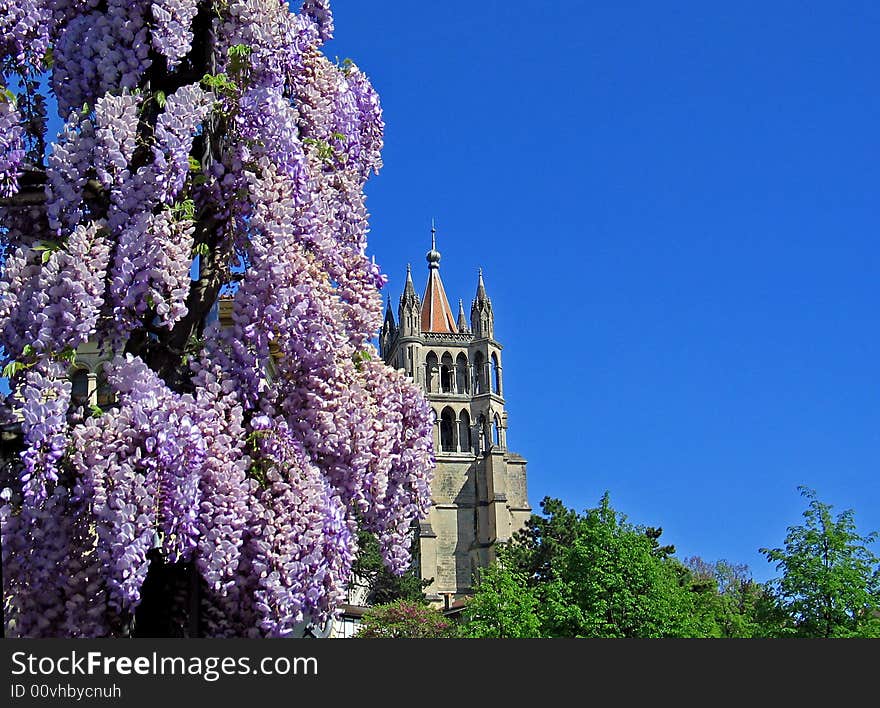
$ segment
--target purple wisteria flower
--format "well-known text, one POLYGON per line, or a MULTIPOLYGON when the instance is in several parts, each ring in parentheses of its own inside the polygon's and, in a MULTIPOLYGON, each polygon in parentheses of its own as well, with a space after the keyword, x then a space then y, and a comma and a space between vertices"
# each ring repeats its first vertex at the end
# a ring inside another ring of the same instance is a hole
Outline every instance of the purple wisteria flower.
MULTIPOLYGON (((367 253, 366 179, 380 168, 384 126, 379 99, 365 75, 353 64, 336 65, 321 54, 321 45, 333 35, 333 17, 327 0, 306 0, 298 13, 279 0, 241 0, 203 5, 189 0, 0 0, 0 67, 34 73, 51 47, 51 77, 63 127, 46 155, 45 202, 33 197, 1 206, 0 342, 12 392, 3 402, 0 419, 21 425, 22 453, 15 463, 18 479, 0 494, 0 520, 8 634, 25 637, 109 637, 136 634, 139 612, 189 613, 193 603, 178 596, 196 586, 200 634, 225 637, 293 636, 305 622, 322 622, 336 614, 350 585, 359 529, 375 533, 388 568, 400 573, 408 566, 411 528, 428 511, 434 458, 430 410, 417 386, 377 360, 371 341, 381 322, 382 273, 367 253), (90 371, 100 406, 75 406, 68 377, 74 352, 89 343, 104 362, 90 371), (192 574, 191 581, 152 606, 144 584, 156 567, 192 574), (222 305, 223 323, 210 313, 222 305)), ((0 197, 14 194, 23 148, 13 103, 0 101, 0 197)))

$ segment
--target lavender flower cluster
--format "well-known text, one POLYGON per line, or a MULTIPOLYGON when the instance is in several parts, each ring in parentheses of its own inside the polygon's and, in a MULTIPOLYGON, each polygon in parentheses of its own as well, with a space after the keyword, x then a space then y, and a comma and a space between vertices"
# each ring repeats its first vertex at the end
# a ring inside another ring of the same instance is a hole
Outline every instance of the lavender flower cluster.
POLYGON ((122 89, 137 89, 144 72, 151 64, 149 57, 150 45, 146 20, 146 6, 141 2, 130 2, 126 0, 108 0, 106 11, 96 10, 82 14, 76 13, 73 18, 57 27, 54 42, 54 59, 52 75, 52 84, 62 116, 73 110, 80 110, 86 105, 92 105, 107 92, 122 89))
POLYGON ((49 34, 52 15, 50 3, 43 0, 0 0, 0 57, 17 67, 37 64, 43 57, 50 44, 49 34))
POLYGON ((25 155, 23 143, 23 131, 20 124, 20 116, 13 103, 0 96, 0 197, 10 197, 18 191, 18 171, 25 155))
MULTIPOLYGON (((38 24, 54 48, 53 84, 65 122, 48 161, 45 210, 35 215, 26 207, 1 209, 5 254, 0 286, 0 346, 16 366, 3 414, 22 421, 23 443, 18 486, 0 494, 7 629, 14 636, 120 636, 130 632, 153 557, 170 566, 192 563, 200 576, 201 630, 208 636, 289 636, 306 621, 324 621, 337 612, 351 580, 358 528, 375 533, 389 568, 401 573, 408 564, 412 524, 427 514, 434 457, 430 408, 414 384, 379 362, 370 341, 381 323, 381 270, 367 257, 365 181, 380 168, 384 124, 378 96, 354 64, 334 65, 319 50, 334 30, 327 0, 306 0, 299 14, 278 0, 237 0, 212 6, 212 30, 193 24, 199 5, 192 1, 53 0, 42 7, 38 24), (183 355, 173 377, 154 364, 164 335, 186 324, 191 296, 205 285, 194 268, 195 253, 206 256, 231 295, 231 325, 216 323, 183 355), (72 403, 64 355, 89 340, 109 354, 103 373, 117 401, 92 415, 72 403), (212 50, 205 81, 175 80, 196 59, 189 54, 198 41, 212 50), (167 58, 158 74, 150 67, 157 54, 167 58), (153 81, 170 76, 167 96, 153 81)), ((22 39, 17 35, 1 45, 5 58, 19 57, 22 39)), ((8 149, 0 161, 0 185, 13 167, 8 149)), ((20 15, 34 0, 0 0, 20 15)))
POLYGON ((174 68, 190 50, 193 37, 191 26, 193 19, 197 13, 198 5, 197 0, 162 0, 158 2, 153 2, 151 6, 152 13, 155 23, 152 33, 152 43, 156 50, 166 57, 170 68, 174 68))

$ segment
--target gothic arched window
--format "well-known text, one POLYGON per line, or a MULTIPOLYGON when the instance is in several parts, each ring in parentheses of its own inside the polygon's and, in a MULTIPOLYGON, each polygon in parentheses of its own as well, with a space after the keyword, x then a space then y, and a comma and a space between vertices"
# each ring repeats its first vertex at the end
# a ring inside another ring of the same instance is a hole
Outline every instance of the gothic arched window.
POLYGON ((72 371, 70 377, 72 387, 71 396, 72 403, 76 406, 82 405, 87 407, 90 403, 88 370, 84 368, 80 367, 72 371))
POLYGON ((100 374, 98 377, 97 386, 97 405, 102 408, 105 408, 114 404, 116 400, 116 395, 114 389, 112 388, 104 375, 100 374))
POLYGON ((500 366, 497 354, 493 352, 491 359, 491 368, 493 391, 497 394, 501 395, 501 381, 500 366))
POLYGON ((459 430, 459 434, 460 448, 462 452, 471 452, 473 447, 472 441, 470 416, 467 411, 462 411, 460 415, 459 430))
POLYGON ((486 392, 485 370, 485 360, 482 352, 478 351, 474 357, 474 390, 476 394, 481 394, 486 392))
POLYGON ((477 447, 476 452, 479 454, 488 448, 488 442, 486 438, 486 420, 483 414, 479 415, 477 427, 477 440, 476 438, 477 447))
POLYGON ((432 351, 426 356, 426 390, 429 392, 437 392, 439 372, 437 355, 432 351))
POLYGON ((454 371, 453 361, 451 356, 448 352, 443 355, 440 368, 441 386, 441 391, 445 393, 450 393, 453 391, 454 371))
POLYGON ((466 394, 470 392, 470 387, 468 384, 468 364, 466 355, 463 353, 459 353, 456 359, 456 389, 459 394, 466 394))
POLYGON ((441 450, 447 452, 454 452, 456 448, 455 443, 455 430, 456 426, 455 419, 455 414, 451 408, 447 407, 441 412, 440 431, 441 450))

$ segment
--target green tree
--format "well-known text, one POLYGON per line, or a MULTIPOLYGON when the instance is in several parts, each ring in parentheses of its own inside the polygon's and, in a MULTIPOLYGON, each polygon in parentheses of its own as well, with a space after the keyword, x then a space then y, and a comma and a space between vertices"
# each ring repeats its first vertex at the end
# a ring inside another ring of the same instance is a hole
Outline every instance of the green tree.
POLYGON ((532 516, 521 533, 516 534, 506 551, 514 570, 521 573, 538 600, 542 634, 548 636, 607 637, 653 637, 704 636, 706 632, 694 615, 694 601, 686 582, 688 573, 672 555, 674 548, 659 545, 659 528, 634 526, 612 508, 607 492, 598 506, 582 515, 566 508, 559 500, 546 498, 541 504, 545 517, 532 516))
POLYGON ((404 600, 399 600, 388 604, 371 607, 363 616, 361 627, 355 637, 373 639, 380 638, 447 638, 455 635, 455 628, 452 622, 445 618, 440 611, 424 603, 404 600))
POLYGON ((523 575, 512 570, 505 564, 502 556, 501 561, 486 568, 480 573, 474 597, 468 601, 464 613, 464 621, 460 629, 460 636, 475 638, 532 638, 541 636, 541 624, 538 614, 539 601, 523 575))
POLYGON ((545 497, 540 504, 544 516, 533 513, 503 551, 510 566, 523 574, 530 582, 535 584, 552 580, 554 576, 554 568, 577 537, 579 524, 582 519, 578 513, 566 507, 560 499, 545 497))
POLYGON ((780 606, 790 619, 786 634, 804 637, 880 637, 880 559, 868 548, 877 541, 877 531, 863 536, 857 533, 853 510, 846 510, 833 517, 832 506, 819 500, 815 491, 802 486, 798 490, 810 502, 803 514, 805 523, 789 527, 783 548, 765 548, 759 549, 783 574, 771 583, 780 606))
MULTIPOLYGON (((385 565, 376 536, 364 530, 360 530, 358 538, 358 553, 353 568, 353 574, 358 583, 366 587, 366 595, 365 602, 369 605, 385 605, 400 600, 424 604, 427 602, 423 590, 431 583, 433 579, 421 580, 414 564, 401 575, 393 574, 385 565)), ((417 550, 417 539, 414 534, 412 549, 414 558, 417 550)))
POLYGON ((746 638, 771 637, 779 634, 783 616, 776 605, 774 596, 766 586, 753 580, 747 566, 743 564, 734 564, 724 560, 709 562, 695 556, 685 559, 684 566, 689 574, 689 584, 695 604, 695 615, 701 618, 705 636, 724 638, 746 638))

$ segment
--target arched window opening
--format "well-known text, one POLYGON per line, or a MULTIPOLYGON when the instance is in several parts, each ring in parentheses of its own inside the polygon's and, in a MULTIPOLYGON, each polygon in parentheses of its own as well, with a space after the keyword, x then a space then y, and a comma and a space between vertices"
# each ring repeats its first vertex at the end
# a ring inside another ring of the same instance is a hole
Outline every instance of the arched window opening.
POLYGON ((500 423, 497 415, 496 415, 493 422, 492 431, 493 444, 496 446, 501 446, 501 440, 500 423))
POLYGON ((442 412, 440 426, 441 450, 445 452, 455 452, 455 415, 451 408, 446 407, 442 412))
POLYGON ((501 378, 499 361, 496 353, 493 353, 491 359, 491 367, 492 371, 491 374, 493 387, 493 391, 497 394, 501 395, 501 378))
POLYGON ((88 371, 84 368, 77 368, 72 371, 70 379, 72 387, 71 396, 71 400, 74 406, 88 406, 90 402, 89 398, 89 380, 88 371))
POLYGON ((453 361, 451 356, 448 352, 443 355, 441 365, 441 391, 445 393, 453 393, 454 372, 453 361))
POLYGON ((486 418, 481 414, 478 419, 477 429, 476 434, 477 434, 476 441, 476 453, 479 454, 488 448, 486 437, 486 418))
POLYGON ((462 452, 471 452, 473 447, 471 429, 471 423, 469 415, 467 411, 462 411, 460 415, 459 430, 459 434, 460 448, 462 452))
POLYGON ((433 393, 437 392, 439 374, 438 359, 434 352, 430 352, 426 358, 426 390, 433 393))
POLYGON ((474 358, 474 389, 476 394, 481 394, 486 392, 485 387, 485 360, 482 352, 477 352, 474 358))
POLYGON ((470 392, 470 388, 468 384, 468 367, 467 358, 464 353, 459 353, 456 360, 456 391, 461 394, 466 394, 470 392))
POLYGON ((98 376, 97 389, 97 405, 102 408, 114 405, 116 398, 115 392, 108 382, 105 376, 103 374, 98 376))

